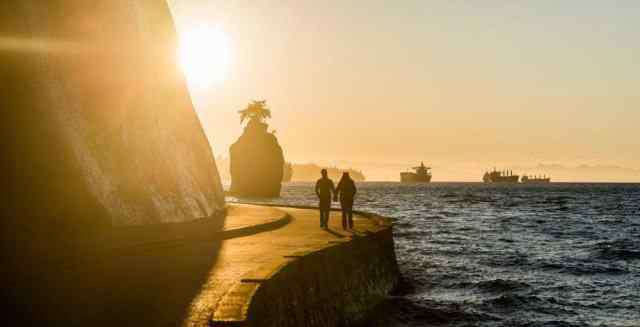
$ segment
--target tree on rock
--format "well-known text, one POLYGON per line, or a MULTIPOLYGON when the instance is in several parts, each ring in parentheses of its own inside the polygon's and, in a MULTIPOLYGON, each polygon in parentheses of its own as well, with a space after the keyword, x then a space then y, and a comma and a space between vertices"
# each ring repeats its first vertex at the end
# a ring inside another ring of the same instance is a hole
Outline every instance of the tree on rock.
POLYGON ((266 99, 261 101, 253 101, 244 109, 239 111, 241 118, 241 124, 246 120, 252 121, 256 121, 262 123, 267 119, 271 117, 271 110, 267 108, 266 99))
POLYGON ((267 106, 265 100, 250 102, 245 109, 239 111, 241 123, 248 121, 241 136, 230 148, 230 170, 232 182, 230 190, 232 194, 239 196, 266 197, 279 197, 283 175, 284 158, 283 152, 274 133, 268 133, 268 125, 265 121, 271 117, 271 111, 267 106))

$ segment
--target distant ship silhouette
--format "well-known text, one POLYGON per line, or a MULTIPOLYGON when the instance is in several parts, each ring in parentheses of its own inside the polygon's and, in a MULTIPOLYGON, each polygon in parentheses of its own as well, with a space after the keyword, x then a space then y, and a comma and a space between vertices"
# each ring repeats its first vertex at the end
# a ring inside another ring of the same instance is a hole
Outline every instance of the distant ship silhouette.
POLYGON ((428 183, 431 181, 432 175, 430 171, 432 167, 426 167, 422 161, 420 166, 411 168, 416 172, 402 172, 400 175, 402 183, 428 183))
POLYGON ((524 184, 549 183, 551 181, 550 177, 544 176, 537 176, 523 175, 521 179, 519 175, 514 175, 511 170, 499 171, 494 168, 492 171, 485 172, 482 180, 486 183, 516 183, 520 182, 524 184))
POLYGON ((498 171, 494 168, 493 170, 485 173, 482 180, 486 183, 518 183, 519 179, 519 175, 513 175, 513 172, 509 170, 503 171, 498 171))

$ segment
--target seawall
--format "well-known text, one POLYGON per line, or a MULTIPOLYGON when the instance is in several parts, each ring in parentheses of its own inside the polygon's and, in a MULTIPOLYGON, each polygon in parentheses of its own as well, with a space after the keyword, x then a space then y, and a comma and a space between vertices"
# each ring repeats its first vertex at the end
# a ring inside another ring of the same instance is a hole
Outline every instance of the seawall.
POLYGON ((372 311, 397 284, 399 274, 394 249, 391 219, 358 212, 359 216, 368 218, 371 222, 365 231, 351 237, 328 242, 311 249, 287 255, 263 265, 259 268, 244 275, 220 301, 210 322, 210 326, 350 326, 363 324, 372 311))

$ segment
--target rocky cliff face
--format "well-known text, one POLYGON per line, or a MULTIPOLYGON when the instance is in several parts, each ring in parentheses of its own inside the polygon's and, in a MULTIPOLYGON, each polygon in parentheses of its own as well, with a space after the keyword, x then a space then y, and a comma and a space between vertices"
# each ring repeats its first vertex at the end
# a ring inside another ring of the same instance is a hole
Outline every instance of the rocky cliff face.
POLYGON ((71 0, 0 1, 0 119, 3 192, 9 200, 1 206, 3 254, 16 265, 2 266, 19 269, 15 276, 45 274, 38 269, 47 269, 47 262, 74 254, 82 238, 90 238, 95 231, 113 226, 179 222, 217 215, 224 207, 224 196, 211 150, 192 105, 184 79, 177 66, 176 51, 177 39, 168 7, 164 1, 120 0, 99 1, 71 0))
POLYGON ((230 147, 230 169, 232 181, 230 192, 238 196, 261 197, 279 197, 283 175, 284 158, 283 152, 274 134, 267 131, 267 125, 263 123, 255 121, 250 121, 240 138, 230 147))
POLYGON ((5 1, 0 6, 0 59, 4 68, 2 73, 3 133, 10 133, 12 142, 7 149, 15 163, 12 170, 18 198, 39 198, 20 211, 22 216, 34 210, 28 215, 65 217, 90 215, 108 225, 123 225, 183 221, 212 215, 224 206, 222 190, 211 151, 191 102, 184 79, 177 66, 176 53, 177 40, 169 10, 164 1, 105 1, 98 4, 85 1, 31 1, 5 1), (89 211, 76 214, 80 207, 89 211))

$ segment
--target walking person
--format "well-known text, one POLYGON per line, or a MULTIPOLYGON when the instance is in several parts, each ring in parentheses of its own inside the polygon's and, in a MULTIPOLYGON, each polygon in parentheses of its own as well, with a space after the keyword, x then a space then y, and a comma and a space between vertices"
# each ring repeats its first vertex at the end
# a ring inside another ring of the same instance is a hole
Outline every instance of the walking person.
POLYGON ((335 189, 334 184, 332 180, 328 178, 327 170, 322 168, 321 173, 322 177, 317 182, 315 188, 315 192, 319 199, 320 221, 320 228, 328 228, 329 217, 330 215, 332 195, 335 197, 335 189))
POLYGON ((342 212, 342 225, 343 229, 353 229, 353 208, 354 200, 357 190, 354 180, 350 176, 348 172, 344 172, 339 182, 335 192, 334 201, 339 195, 342 212))

